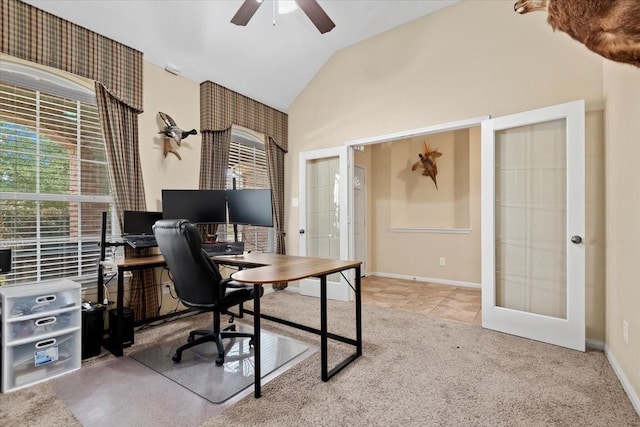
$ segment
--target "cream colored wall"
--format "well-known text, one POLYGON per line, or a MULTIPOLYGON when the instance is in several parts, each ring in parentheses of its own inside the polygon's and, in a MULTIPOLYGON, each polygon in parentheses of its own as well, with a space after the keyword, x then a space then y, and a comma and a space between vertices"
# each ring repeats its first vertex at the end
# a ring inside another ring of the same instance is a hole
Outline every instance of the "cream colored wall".
POLYGON ((585 299, 586 321, 586 337, 599 343, 605 342, 605 305, 604 301, 605 293, 605 194, 604 190, 605 176, 604 151, 604 112, 600 110, 586 112, 585 121, 585 168, 586 172, 585 181, 585 243, 586 247, 585 256, 585 299))
MULTIPOLYGON (((373 177, 369 197, 373 205, 369 218, 373 236, 368 248, 371 253, 370 273, 391 275, 422 280, 438 281, 442 283, 480 284, 480 131, 478 127, 469 130, 469 186, 468 190, 469 202, 469 225, 470 233, 457 234, 391 231, 392 227, 397 227, 397 212, 407 210, 406 203, 397 199, 397 178, 392 170, 393 163, 390 161, 396 142, 388 142, 372 146, 372 163, 369 175, 373 177), (439 257, 445 257, 446 266, 439 266, 439 257)), ((434 186, 429 178, 419 176, 425 181, 423 191, 432 190, 426 194, 434 194, 439 191, 427 186, 434 186)), ((453 171, 453 162, 449 162, 447 166, 453 171)), ((450 221, 455 215, 450 208, 450 221)), ((446 165, 439 165, 439 171, 446 165)), ((452 209, 453 203, 447 203, 452 209)), ((444 154, 439 160, 444 160, 444 154)), ((450 131, 449 136, 454 137, 450 131)))
POLYGON ((199 130, 200 122, 199 84, 186 78, 168 73, 162 68, 145 62, 143 70, 144 104, 144 111, 139 117, 140 156, 148 210, 161 210, 161 189, 198 189, 201 151, 201 135, 192 135, 185 139, 178 148, 173 141, 172 146, 181 155, 182 161, 170 152, 165 158, 163 154, 164 140, 158 131, 165 127, 158 115, 160 111, 166 113, 174 119, 178 126, 186 130, 195 129, 199 130))
MULTIPOLYGON (((604 60, 604 92, 606 99, 606 168, 607 172, 606 187, 607 200, 606 211, 607 222, 606 233, 606 252, 607 256, 606 277, 606 333, 608 349, 617 361, 635 391, 636 397, 640 399, 640 190, 640 169, 638 165, 640 152, 640 69, 604 60), (629 326, 629 334, 628 345, 622 340, 623 323, 626 319, 629 326)), ((640 400, 636 402, 636 408, 640 413, 640 400)))
MULTIPOLYGON (((464 1, 453 6, 338 52, 320 71, 288 111, 290 151, 286 158, 286 201, 298 196, 298 157, 300 152, 344 144, 348 141, 487 115, 499 116, 584 98, 589 111, 603 104, 602 60, 565 34, 550 30, 543 14, 518 15, 513 12, 512 3, 503 1, 464 1)), ((376 218, 369 244, 370 271, 405 275, 419 264, 427 271, 417 274, 446 280, 480 283, 479 237, 479 211, 472 212, 470 220, 472 232, 468 235, 422 235, 419 242, 400 241, 383 230, 389 208, 385 199, 369 197, 371 213, 376 218), (443 268, 436 265, 440 256, 447 257, 447 266, 443 268)), ((589 339, 604 341, 603 261, 602 256, 603 232, 593 250, 588 247, 587 332, 589 339)), ((298 209, 286 203, 287 252, 298 254, 298 209)), ((381 181, 376 168, 385 166, 374 162, 368 176, 373 188, 369 194, 384 192, 389 183, 381 181)), ((588 181, 588 196, 604 198, 595 178, 604 172, 601 168, 588 181)), ((593 208, 587 214, 595 224, 603 224, 602 213, 593 208)), ((475 199, 470 200, 471 207, 479 207, 479 187, 478 178, 475 199)), ((588 129, 598 125, 598 119, 587 117, 588 129)), ((471 163, 479 165, 479 151, 471 154, 471 163)))
MULTIPOLYGON (((339 145, 351 140, 486 115, 501 115, 583 98, 589 103, 600 103, 602 96, 602 76, 600 59, 564 34, 552 32, 541 15, 532 14, 525 17, 515 14, 510 3, 502 1, 465 1, 339 52, 330 60, 301 94, 289 110, 290 153, 285 158, 287 175, 292 185, 286 188, 286 201, 298 196, 297 176, 299 152, 339 145)), ((298 209, 287 203, 288 249, 290 253, 298 253, 298 209)))
MULTIPOLYGON (((176 121, 177 125, 186 130, 194 128, 200 130, 199 83, 168 73, 162 68, 145 62, 143 70, 144 104, 144 111, 139 117, 139 130, 140 158, 145 190, 147 209, 161 211, 161 189, 197 189, 199 184, 199 176, 201 152, 201 135, 192 135, 183 141, 179 147, 172 141, 172 146, 180 154, 182 161, 170 152, 165 158, 163 153, 164 141, 158 132, 165 127, 158 115, 159 111, 166 113, 176 121)), ((161 315, 176 310, 176 301, 168 294, 162 293, 161 315)), ((158 276, 164 284, 170 282, 166 272, 158 269, 158 276)))
POLYGON ((399 228, 443 228, 468 227, 468 223, 456 224, 458 217, 456 208, 468 210, 468 206, 460 206, 455 201, 468 200, 468 133, 467 129, 408 138, 391 142, 387 159, 391 165, 387 177, 390 181, 391 190, 389 196, 393 205, 398 207, 391 211, 391 226, 399 228), (419 161, 418 153, 425 152, 425 142, 431 150, 437 151, 443 155, 435 159, 438 170, 436 177, 438 188, 429 176, 423 175, 424 169, 420 168, 412 170, 413 165, 419 161), (463 176, 466 180, 465 184, 456 181, 457 173, 463 169, 467 171, 463 176), (467 152, 461 157, 462 150, 467 152), (460 135, 465 136, 461 142, 460 135))

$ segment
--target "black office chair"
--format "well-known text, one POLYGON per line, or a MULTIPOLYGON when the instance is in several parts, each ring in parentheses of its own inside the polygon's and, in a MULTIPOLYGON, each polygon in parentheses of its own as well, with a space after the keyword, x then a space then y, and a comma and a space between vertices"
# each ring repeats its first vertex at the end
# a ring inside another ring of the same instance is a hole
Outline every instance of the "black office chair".
POLYGON ((231 325, 221 331, 221 313, 230 314, 228 308, 253 299, 254 295, 253 285, 245 285, 222 278, 217 266, 202 249, 202 240, 196 226, 186 220, 158 220, 153 227, 157 243, 171 273, 176 293, 181 302, 190 309, 213 311, 213 330, 195 330, 190 332, 187 344, 178 348, 172 358, 173 362, 180 362, 184 350, 203 343, 212 341, 216 343, 218 354, 215 364, 221 366, 224 362, 224 347, 221 339, 239 337, 250 338, 249 345, 253 345, 253 334, 247 333, 235 332, 235 325, 231 325))

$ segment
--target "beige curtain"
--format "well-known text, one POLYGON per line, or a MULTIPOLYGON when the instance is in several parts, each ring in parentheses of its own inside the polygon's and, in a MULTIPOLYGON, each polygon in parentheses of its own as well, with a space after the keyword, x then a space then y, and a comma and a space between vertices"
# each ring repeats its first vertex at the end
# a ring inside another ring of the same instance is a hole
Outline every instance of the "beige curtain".
MULTIPOLYGON (((202 138, 201 159, 199 185, 199 189, 226 189, 226 172, 229 155, 231 135, 231 128, 219 131, 207 131, 201 132, 202 138)), ((198 225, 204 240, 209 235, 215 235, 217 231, 217 225, 198 225)))
MULTIPOLYGON (((109 92, 102 84, 96 83, 96 96, 106 145, 107 159, 109 165, 111 185, 113 191, 121 229, 122 229, 122 215, 125 210, 146 210, 146 204, 139 152, 138 123, 138 113, 114 97, 109 92)), ((134 272, 132 276, 130 308, 133 312, 136 321, 141 321, 158 316, 159 300, 155 274, 153 268, 134 272)), ((135 251, 125 246, 125 253, 127 257, 152 255, 150 249, 139 249, 135 251)))
MULTIPOLYGON (((0 52, 36 63, 66 71, 95 81, 100 116, 106 143, 108 161, 117 214, 121 220, 124 209, 145 210, 144 188, 140 167, 138 147, 138 114, 142 112, 143 101, 142 80, 143 54, 138 51, 18 0, 0 0, 0 52)), ((134 275, 132 300, 130 304, 137 320, 145 319, 157 313, 159 301, 153 270, 134 275)), ((145 255, 139 251, 136 255, 145 255)))
MULTIPOLYGON (((224 188, 225 172, 227 166, 231 126, 235 124, 265 134, 270 185, 272 192, 272 202, 275 219, 276 253, 285 254, 284 233, 284 156, 288 148, 288 115, 215 83, 207 81, 200 84, 200 125, 203 136, 200 178, 200 188, 224 188), (214 182, 222 183, 223 187, 212 187, 214 182), (222 133, 217 137, 206 137, 207 133, 212 135, 222 133), (226 155, 224 151, 223 144, 226 144, 226 155)), ((286 283, 273 284, 275 289, 285 289, 286 283)))
POLYGON ((266 149, 267 163, 270 186, 273 189, 281 189, 281 191, 272 191, 272 202, 275 219, 276 233, 276 253, 282 254, 286 254, 285 243, 284 223, 280 222, 284 220, 284 210, 285 206, 284 199, 284 157, 285 151, 271 138, 267 137, 266 149))
POLYGON ((141 52, 119 43, 30 5, 17 0, 0 0, 0 51, 6 54, 36 63, 63 70, 102 83, 112 95, 138 112, 142 112, 143 107, 142 96, 142 76, 143 56, 141 52))

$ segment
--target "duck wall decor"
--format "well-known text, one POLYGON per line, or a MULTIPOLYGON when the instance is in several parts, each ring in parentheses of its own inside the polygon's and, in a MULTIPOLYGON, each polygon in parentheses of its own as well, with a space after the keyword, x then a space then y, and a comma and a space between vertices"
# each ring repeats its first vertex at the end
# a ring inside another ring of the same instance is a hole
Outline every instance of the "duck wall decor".
POLYGON ((442 153, 438 152, 437 149, 432 149, 425 141, 424 146, 424 152, 418 154, 420 160, 414 164, 411 169, 413 172, 417 169, 423 169, 422 175, 427 176, 431 178, 435 185, 436 189, 438 189, 436 176, 438 172, 436 159, 442 156, 442 153))
POLYGON ((186 139, 190 135, 196 135, 197 131, 193 129, 189 131, 185 131, 178 127, 172 117, 165 113, 159 112, 159 116, 165 124, 165 129, 157 133, 165 135, 164 146, 164 156, 166 157, 168 153, 172 153, 181 160, 181 157, 177 151, 172 148, 171 144, 171 140, 175 141, 178 146, 180 146, 183 139, 186 139))
POLYGON ((604 57, 617 62, 625 63, 640 67, 640 0, 517 0, 514 5, 515 12, 522 14, 534 11, 547 11, 547 21, 553 29, 562 31, 583 44, 592 51, 604 57))

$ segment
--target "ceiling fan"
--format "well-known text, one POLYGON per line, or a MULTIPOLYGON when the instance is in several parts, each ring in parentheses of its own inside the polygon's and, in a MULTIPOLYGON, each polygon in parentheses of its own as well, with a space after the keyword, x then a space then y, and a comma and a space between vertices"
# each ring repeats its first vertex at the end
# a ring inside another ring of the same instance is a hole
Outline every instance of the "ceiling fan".
MULTIPOLYGON (((297 5, 307 16, 322 34, 329 32, 335 27, 335 24, 317 2, 316 0, 294 0, 297 5)), ((249 21, 263 2, 263 0, 245 0, 231 20, 232 23, 241 26, 246 26, 249 21)))

